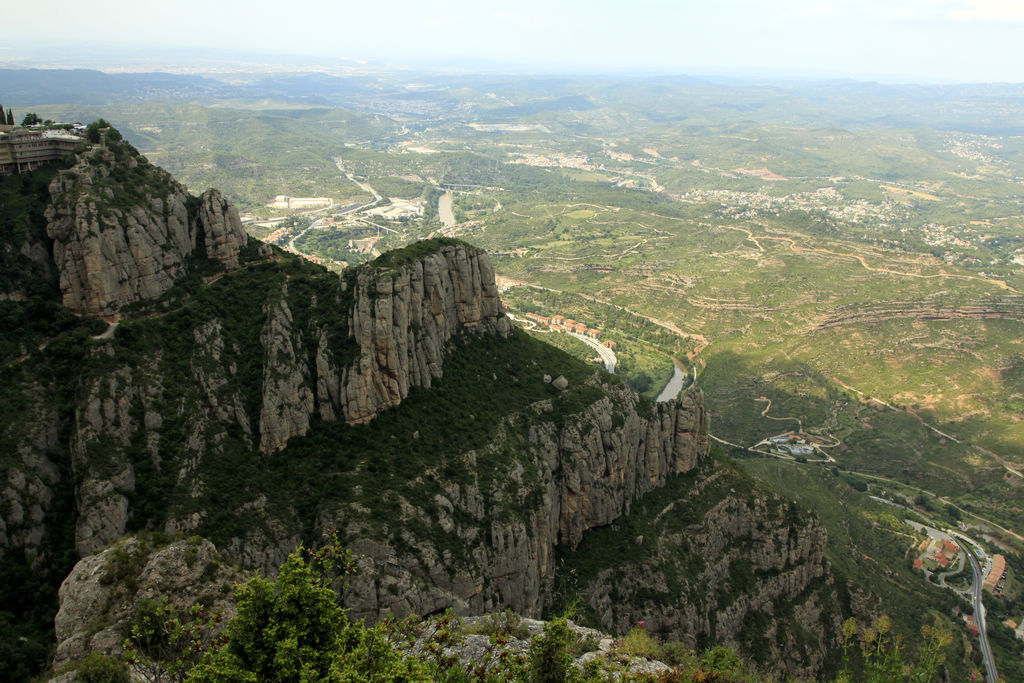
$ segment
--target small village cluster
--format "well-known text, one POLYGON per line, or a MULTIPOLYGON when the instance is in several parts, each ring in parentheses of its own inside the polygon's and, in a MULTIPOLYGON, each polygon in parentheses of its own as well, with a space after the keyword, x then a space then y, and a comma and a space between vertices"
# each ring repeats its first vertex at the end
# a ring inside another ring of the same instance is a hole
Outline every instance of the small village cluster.
POLYGON ((554 331, 571 332, 584 335, 595 339, 599 339, 601 334, 600 330, 589 328, 585 323, 579 322, 573 319, 567 319, 560 315, 546 316, 534 313, 526 313, 525 317, 533 321, 546 326, 554 331))

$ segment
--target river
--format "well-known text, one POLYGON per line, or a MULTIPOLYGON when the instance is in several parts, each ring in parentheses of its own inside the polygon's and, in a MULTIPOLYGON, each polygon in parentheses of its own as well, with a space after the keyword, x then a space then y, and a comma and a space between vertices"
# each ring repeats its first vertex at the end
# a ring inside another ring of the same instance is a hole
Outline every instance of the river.
POLYGON ((683 388, 687 375, 681 368, 679 364, 674 363, 674 372, 672 377, 658 396, 656 402, 666 402, 675 399, 683 388))
POLYGON ((441 221, 447 228, 453 227, 456 223, 452 206, 452 193, 448 191, 438 199, 438 214, 441 221))

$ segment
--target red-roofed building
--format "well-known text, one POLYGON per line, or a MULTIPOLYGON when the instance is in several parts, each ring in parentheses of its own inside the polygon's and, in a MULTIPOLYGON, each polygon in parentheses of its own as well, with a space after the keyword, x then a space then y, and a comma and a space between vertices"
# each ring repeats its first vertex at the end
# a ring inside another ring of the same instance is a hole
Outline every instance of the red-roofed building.
POLYGON ((1006 573, 1006 566, 1005 557, 999 554, 993 556, 993 562, 992 569, 984 581, 984 589, 998 595, 1001 591, 1002 583, 1006 573))

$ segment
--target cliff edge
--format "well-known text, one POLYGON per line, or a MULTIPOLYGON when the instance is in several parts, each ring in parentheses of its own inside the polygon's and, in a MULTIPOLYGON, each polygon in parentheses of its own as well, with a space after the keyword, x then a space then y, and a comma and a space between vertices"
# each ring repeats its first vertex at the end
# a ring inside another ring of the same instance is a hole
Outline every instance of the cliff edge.
POLYGON ((188 270, 189 257, 207 257, 231 271, 239 266, 239 253, 248 241, 236 210, 212 188, 196 199, 167 173, 150 163, 109 130, 104 141, 78 154, 74 167, 59 172, 49 186, 51 200, 46 212, 46 234, 52 241, 52 253, 64 306, 78 314, 110 316, 133 301, 157 298, 188 270))

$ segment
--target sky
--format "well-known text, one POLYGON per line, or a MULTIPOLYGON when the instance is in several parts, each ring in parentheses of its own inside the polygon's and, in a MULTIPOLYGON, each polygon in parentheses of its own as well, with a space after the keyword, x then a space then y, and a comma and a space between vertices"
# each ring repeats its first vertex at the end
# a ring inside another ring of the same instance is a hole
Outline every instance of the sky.
POLYGON ((204 48, 270 54, 308 55, 322 61, 340 58, 372 59, 398 66, 423 67, 454 66, 504 71, 607 73, 638 72, 762 78, 852 78, 890 82, 1024 82, 1024 0, 618 0, 414 1, 410 0, 270 2, 266 0, 176 0, 172 2, 108 0, 44 1, 6 6, 0 26, 0 63, 9 62, 28 48, 51 47, 56 54, 87 39, 90 45, 128 48, 142 56, 157 48, 204 48))

